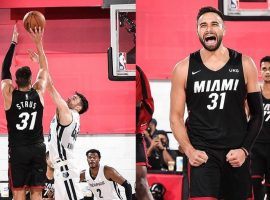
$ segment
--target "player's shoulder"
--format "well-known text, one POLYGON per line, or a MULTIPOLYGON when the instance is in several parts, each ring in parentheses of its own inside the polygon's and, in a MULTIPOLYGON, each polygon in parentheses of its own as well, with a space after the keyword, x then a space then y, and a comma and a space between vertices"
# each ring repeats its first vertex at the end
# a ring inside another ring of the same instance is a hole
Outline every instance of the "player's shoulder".
POLYGON ((185 58, 184 59, 179 61, 175 66, 173 70, 173 71, 172 75, 173 79, 177 77, 177 78, 181 77, 179 78, 183 77, 182 78, 186 77, 188 73, 188 69, 189 65, 190 56, 189 56, 185 58))
POLYGON ((113 167, 106 165, 102 166, 104 167, 104 173, 105 171, 110 172, 114 170, 114 168, 113 167))
POLYGON ((174 66, 174 70, 180 70, 186 67, 188 67, 190 58, 190 56, 189 56, 185 58, 176 63, 175 68, 174 66))
POLYGON ((252 58, 250 56, 243 54, 242 55, 242 61, 243 63, 247 63, 254 62, 252 58))
POLYGON ((105 177, 109 179, 115 174, 116 170, 114 168, 107 165, 104 165, 104 173, 105 177))
POLYGON ((1 89, 4 96, 5 98, 5 96, 9 96, 12 95, 13 90, 15 89, 13 85, 12 86, 12 81, 9 79, 5 79, 1 81, 1 89))
POLYGON ((242 55, 242 64, 245 71, 252 71, 256 70, 257 72, 257 69, 254 61, 251 57, 246 55, 242 55))

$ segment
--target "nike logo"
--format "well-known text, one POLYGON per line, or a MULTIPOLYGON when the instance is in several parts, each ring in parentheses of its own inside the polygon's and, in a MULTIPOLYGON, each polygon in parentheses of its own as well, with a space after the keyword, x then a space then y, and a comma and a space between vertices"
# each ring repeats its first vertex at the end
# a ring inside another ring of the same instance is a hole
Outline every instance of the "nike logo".
POLYGON ((197 70, 199 71, 192 72, 192 75, 194 75, 200 72, 202 70, 197 70))

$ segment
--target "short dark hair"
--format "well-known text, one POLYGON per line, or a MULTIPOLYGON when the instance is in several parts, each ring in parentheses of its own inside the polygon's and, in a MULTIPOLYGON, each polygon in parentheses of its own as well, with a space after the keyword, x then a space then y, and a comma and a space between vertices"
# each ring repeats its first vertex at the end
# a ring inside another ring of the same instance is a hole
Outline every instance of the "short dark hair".
POLYGON ((163 130, 159 130, 157 134, 160 135, 158 134, 163 135, 165 136, 167 140, 167 145, 166 143, 167 146, 165 147, 169 147, 169 138, 167 132, 163 130))
POLYGON ((82 107, 80 111, 79 110, 79 114, 82 114, 88 110, 88 101, 85 96, 77 92, 74 93, 79 96, 81 100, 81 105, 82 107))
POLYGON ((32 73, 29 67, 28 66, 25 66, 21 67, 17 70, 15 74, 16 78, 16 82, 19 88, 20 87, 25 87, 29 85, 30 83, 31 85, 31 79, 32 73))
POLYGON ((156 127, 157 125, 157 120, 153 118, 152 118, 150 122, 151 123, 153 123, 156 127))
POLYGON ((88 156, 89 153, 97 153, 100 160, 101 156, 100 151, 96 149, 91 149, 86 152, 86 156, 88 156))
POLYGON ((201 16, 206 13, 212 12, 215 13, 220 16, 222 20, 224 20, 224 16, 222 12, 221 12, 215 8, 210 6, 206 6, 208 7, 202 7, 199 11, 197 15, 197 22, 201 16))
POLYGON ((262 62, 270 62, 270 56, 267 56, 263 57, 260 61, 260 65, 261 67, 262 62))

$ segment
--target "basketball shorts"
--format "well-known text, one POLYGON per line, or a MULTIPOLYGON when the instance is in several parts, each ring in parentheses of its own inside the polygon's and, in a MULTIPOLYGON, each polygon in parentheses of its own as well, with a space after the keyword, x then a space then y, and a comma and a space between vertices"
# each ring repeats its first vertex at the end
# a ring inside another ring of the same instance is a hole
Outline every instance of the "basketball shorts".
POLYGON ((143 166, 148 166, 148 161, 146 153, 147 147, 146 149, 146 144, 144 136, 141 134, 136 134, 136 165, 143 166))
POLYGON ((252 178, 261 178, 262 180, 265 179, 265 184, 268 186, 270 186, 270 144, 268 143, 257 143, 259 142, 255 143, 252 149, 251 156, 251 170, 252 178))
POLYGON ((229 151, 227 150, 199 149, 205 151, 208 156, 208 161, 200 166, 196 167, 189 165, 189 173, 188 171, 190 182, 190 197, 193 199, 201 199, 202 197, 206 197, 215 199, 234 200, 245 200, 250 198, 252 189, 251 182, 251 178, 249 168, 250 164, 248 157, 241 167, 233 168, 226 160, 226 155, 229 151))
POLYGON ((15 189, 38 188, 43 189, 44 185, 44 182, 46 178, 46 170, 47 168, 45 152, 46 152, 46 147, 44 143, 38 143, 33 145, 14 147, 9 148, 9 182, 11 189, 15 189))
POLYGON ((64 161, 60 162, 56 163, 58 164, 54 164, 54 179, 55 195, 55 199, 68 200, 79 200, 84 198, 79 182, 80 177, 80 173, 78 169, 75 167, 75 163, 71 163, 67 161, 64 161))

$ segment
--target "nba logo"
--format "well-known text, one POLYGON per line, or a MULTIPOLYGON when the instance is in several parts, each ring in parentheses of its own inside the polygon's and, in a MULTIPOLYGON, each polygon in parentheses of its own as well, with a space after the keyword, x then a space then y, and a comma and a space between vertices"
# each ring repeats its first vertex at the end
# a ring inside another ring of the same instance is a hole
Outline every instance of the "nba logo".
POLYGON ((125 53, 121 52, 119 54, 119 70, 126 70, 126 57, 125 53))
POLYGON ((230 0, 230 9, 233 10, 237 10, 239 7, 239 0, 230 0))

